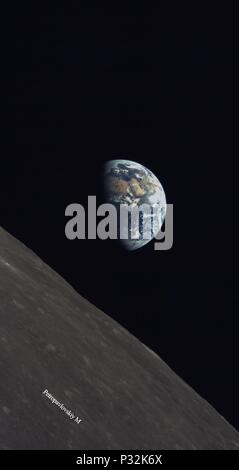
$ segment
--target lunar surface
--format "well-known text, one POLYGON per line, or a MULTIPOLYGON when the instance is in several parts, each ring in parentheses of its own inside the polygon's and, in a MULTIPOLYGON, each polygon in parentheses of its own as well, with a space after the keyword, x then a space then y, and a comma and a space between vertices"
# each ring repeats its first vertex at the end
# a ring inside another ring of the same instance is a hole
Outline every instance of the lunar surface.
POLYGON ((239 449, 239 433, 204 400, 187 385, 154 353, 112 319, 83 298, 67 283, 31 251, 0 228, 0 449, 7 449, 163 449, 239 449))
POLYGON ((166 197, 162 185, 153 173, 141 164, 129 160, 121 159, 115 159, 107 162, 104 167, 103 180, 104 191, 107 202, 113 204, 116 208, 120 217, 120 206, 124 205, 127 209, 129 214, 128 221, 124 221, 120 220, 122 230, 120 240, 123 246, 128 250, 134 250, 142 247, 158 234, 160 230, 166 214, 166 197), (138 209, 138 216, 132 216, 130 211, 138 209))

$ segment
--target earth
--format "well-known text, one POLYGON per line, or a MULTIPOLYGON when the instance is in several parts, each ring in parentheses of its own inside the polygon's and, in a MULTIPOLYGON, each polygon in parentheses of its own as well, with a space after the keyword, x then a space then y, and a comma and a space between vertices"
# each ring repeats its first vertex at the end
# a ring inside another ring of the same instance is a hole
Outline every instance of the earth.
POLYGON ((106 161, 103 176, 103 182, 105 198, 107 202, 112 204, 116 207, 118 215, 118 237, 123 245, 127 250, 134 250, 142 247, 158 234, 160 230, 164 220, 166 212, 166 199, 163 187, 157 177, 148 169, 144 166, 136 162, 121 159, 106 161), (127 215, 127 223, 123 218, 123 226, 120 217, 122 204, 127 210, 129 215, 127 215), (138 210, 138 217, 130 215, 134 212, 136 215, 138 210))

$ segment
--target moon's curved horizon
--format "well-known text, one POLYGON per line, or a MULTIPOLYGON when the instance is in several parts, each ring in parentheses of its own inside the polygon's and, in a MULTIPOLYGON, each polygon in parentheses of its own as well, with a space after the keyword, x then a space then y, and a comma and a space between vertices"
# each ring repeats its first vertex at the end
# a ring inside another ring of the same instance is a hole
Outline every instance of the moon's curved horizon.
POLYGON ((78 294, 68 283, 41 260, 38 256, 0 227, 0 332, 0 423, 0 449, 74 449, 78 450, 99 449, 105 450, 114 449, 239 449, 239 433, 210 405, 182 380, 152 351, 114 320, 78 294), (73 421, 42 392, 46 391, 82 420, 79 425, 73 421))

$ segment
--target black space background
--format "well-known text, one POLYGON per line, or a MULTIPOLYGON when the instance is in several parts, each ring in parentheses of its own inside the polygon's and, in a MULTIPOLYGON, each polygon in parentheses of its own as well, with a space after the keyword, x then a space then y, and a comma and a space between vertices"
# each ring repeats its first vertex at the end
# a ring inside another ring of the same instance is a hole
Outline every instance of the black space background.
POLYGON ((236 155, 232 138, 237 126, 234 120, 234 91, 238 61, 233 13, 192 11, 148 7, 114 11, 102 8, 81 8, 73 5, 46 12, 15 11, 10 14, 4 41, 3 66, 5 104, 1 159, 1 223, 5 229, 21 240, 74 286, 77 291, 114 318, 156 352, 183 378, 235 426, 239 428, 238 334, 239 326, 237 306, 236 265, 237 174, 235 161, 236 155), (64 215, 66 205, 75 202, 86 204, 88 195, 99 194, 100 172, 103 161, 121 156, 137 161, 152 169, 163 185, 169 202, 174 204, 174 246, 170 252, 154 252, 152 242, 141 250, 131 253, 124 252, 114 242, 66 240, 64 233, 66 219, 64 215))

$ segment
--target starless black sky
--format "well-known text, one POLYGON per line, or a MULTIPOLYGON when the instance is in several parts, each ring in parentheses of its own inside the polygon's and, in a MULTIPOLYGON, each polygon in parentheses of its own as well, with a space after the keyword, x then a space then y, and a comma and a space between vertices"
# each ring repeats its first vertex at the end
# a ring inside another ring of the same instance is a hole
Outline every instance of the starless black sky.
POLYGON ((82 8, 73 5, 64 10, 59 7, 51 11, 18 11, 11 15, 5 38, 4 67, 5 123, 3 137, 4 149, 1 160, 1 225, 21 240, 74 286, 77 291, 118 321, 157 353, 183 378, 239 429, 238 330, 236 276, 236 178, 232 138, 235 128, 233 122, 235 73, 238 59, 235 43, 235 29, 223 12, 207 12, 174 10, 166 11, 163 7, 114 11, 101 8, 82 8), (154 252, 152 242, 140 251, 126 253, 111 241, 67 241, 64 234, 66 205, 72 202, 86 204, 88 195, 97 194, 100 200, 99 188, 101 167, 104 161, 120 156, 140 162, 152 170, 164 186, 168 202, 174 203, 174 246, 170 252, 154 252))

